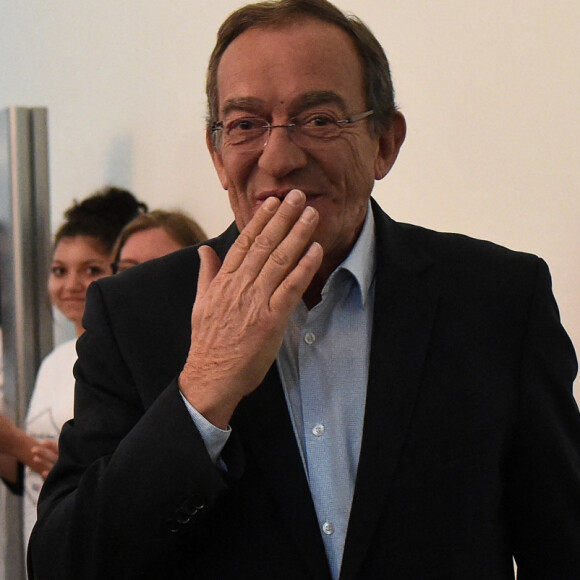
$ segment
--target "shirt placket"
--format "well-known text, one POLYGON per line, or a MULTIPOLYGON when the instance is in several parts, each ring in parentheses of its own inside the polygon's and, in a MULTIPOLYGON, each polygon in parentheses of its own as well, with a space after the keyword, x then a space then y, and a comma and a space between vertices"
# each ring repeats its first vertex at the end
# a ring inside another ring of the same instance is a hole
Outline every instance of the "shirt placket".
POLYGON ((310 487, 317 514, 320 529, 331 567, 337 568, 333 572, 333 577, 337 577, 342 549, 346 535, 350 506, 350 497, 348 497, 348 486, 341 485, 340 479, 348 472, 348 457, 344 452, 340 443, 344 438, 337 432, 340 428, 338 410, 334 404, 330 386, 323 376, 325 355, 328 351, 328 345, 324 345, 325 338, 323 329, 315 319, 320 317, 308 316, 300 336, 299 354, 300 380, 302 400, 304 454, 310 487))

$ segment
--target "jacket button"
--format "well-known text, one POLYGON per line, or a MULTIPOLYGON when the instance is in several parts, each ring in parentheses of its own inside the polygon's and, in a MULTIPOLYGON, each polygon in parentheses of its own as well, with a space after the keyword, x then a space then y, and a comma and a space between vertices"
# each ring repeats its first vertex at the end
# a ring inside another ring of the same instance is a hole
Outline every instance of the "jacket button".
POLYGON ((195 515, 195 513, 190 514, 183 511, 180 511, 177 516, 176 514, 175 521, 179 524, 184 525, 190 522, 191 520, 191 516, 195 515))
POLYGON ((203 509, 205 506, 205 498, 200 495, 195 495, 187 501, 185 505, 187 510, 194 515, 199 510, 203 509))

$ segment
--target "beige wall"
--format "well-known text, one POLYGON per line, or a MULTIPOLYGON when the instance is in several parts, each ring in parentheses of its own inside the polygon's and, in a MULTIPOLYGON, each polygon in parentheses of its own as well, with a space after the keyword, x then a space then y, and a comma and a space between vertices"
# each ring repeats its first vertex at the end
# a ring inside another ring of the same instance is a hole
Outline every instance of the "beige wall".
MULTIPOLYGON (((580 228, 575 224, 580 214, 579 144, 580 140, 580 3, 574 0, 512 2, 503 0, 438 1, 416 0, 341 0, 338 5, 359 15, 376 33, 390 56, 399 104, 408 121, 408 138, 392 174, 376 186, 376 197, 394 218, 442 230, 457 231, 542 255, 550 263, 563 320, 578 349, 580 345, 580 228)), ((158 0, 29 0, 25 3, 1 0, 0 37, 0 107, 19 105, 49 107, 53 225, 57 224, 68 203, 109 181, 132 189, 153 207, 182 207, 195 215, 211 234, 217 234, 231 219, 227 199, 215 178, 204 144, 204 71, 218 24, 240 1, 158 0)))

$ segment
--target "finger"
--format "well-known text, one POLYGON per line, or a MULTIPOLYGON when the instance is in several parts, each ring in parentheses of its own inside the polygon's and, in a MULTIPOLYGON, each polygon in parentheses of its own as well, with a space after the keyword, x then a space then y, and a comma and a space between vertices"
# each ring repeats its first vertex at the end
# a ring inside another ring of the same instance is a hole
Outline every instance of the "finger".
POLYGON ((221 266, 220 260, 213 248, 203 245, 198 248, 198 254, 200 258, 200 267, 197 285, 197 293, 200 297, 204 295, 211 282, 217 274, 221 266))
POLYGON ((296 308, 321 265, 323 257, 323 250, 321 245, 317 242, 313 242, 293 270, 283 279, 281 283, 271 296, 270 303, 270 307, 272 311, 279 312, 288 317, 296 308))
POLYGON ((280 200, 274 197, 268 197, 260 206, 248 224, 243 229, 225 257, 223 266, 224 272, 232 272, 237 270, 245 258, 255 239, 262 231, 266 225, 272 218, 281 204, 280 200))
POLYGON ((44 461, 43 457, 45 452, 43 447, 41 446, 34 446, 31 448, 32 458, 33 462, 43 463, 44 461))
POLYGON ((56 463, 56 462, 58 458, 58 453, 55 453, 51 450, 46 450, 44 456, 43 455, 45 462, 52 464, 56 463))
POLYGON ((47 455, 42 453, 38 453, 33 456, 33 462, 44 468, 45 467, 50 465, 54 463, 56 461, 51 461, 47 455))
POLYGON ((306 199, 305 195, 299 190, 291 190, 270 220, 256 237, 248 250, 238 271, 241 288, 249 288, 253 287, 257 279, 262 276, 262 270, 267 263, 277 256, 283 261, 278 264, 280 273, 261 289, 268 291, 273 290, 287 272, 289 268, 295 264, 303 253, 310 238, 310 233, 299 241, 287 246, 288 254, 276 252, 278 246, 292 230, 302 213, 306 199))
MULTIPOLYGON (((244 264, 246 277, 249 277, 248 282, 252 282, 252 276, 257 276, 273 251, 289 232, 300 217, 306 202, 306 196, 299 190, 291 190, 281 203, 277 200, 279 206, 265 224, 261 219, 252 224, 251 228, 245 228, 243 237, 239 242, 239 247, 243 248, 243 262, 239 262, 239 254, 236 268, 244 264)), ((225 271, 231 271, 228 266, 225 271)))
POLYGON ((45 446, 49 449, 53 451, 58 454, 58 450, 59 450, 57 441, 51 440, 46 440, 44 443, 45 446))
POLYGON ((46 448, 51 449, 58 453, 58 442, 52 439, 46 439, 41 442, 41 446, 46 448))
POLYGON ((319 215, 315 208, 307 206, 288 234, 270 254, 259 276, 254 283, 262 288, 266 295, 270 296, 284 279, 298 263, 311 243, 319 220, 319 215))
POLYGON ((51 469, 54 464, 52 464, 45 462, 41 461, 40 458, 35 457, 34 460, 34 465, 29 467, 36 472, 41 474, 48 469, 49 470, 51 469))
POLYGON ((58 458, 58 447, 55 445, 51 445, 49 446, 44 444, 41 446, 34 447, 30 450, 34 453, 34 460, 46 464, 54 464, 58 458))

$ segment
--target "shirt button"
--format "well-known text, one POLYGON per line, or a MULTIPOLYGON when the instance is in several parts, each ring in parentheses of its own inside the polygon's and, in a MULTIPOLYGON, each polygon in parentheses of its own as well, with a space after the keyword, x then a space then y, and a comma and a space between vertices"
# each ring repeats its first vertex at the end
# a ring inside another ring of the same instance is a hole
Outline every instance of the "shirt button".
POLYGON ((312 432, 314 436, 319 437, 324 434, 325 429, 324 425, 320 424, 316 424, 312 429, 312 432))
POLYGON ((334 526, 331 522, 327 521, 322 525, 322 530, 325 535, 331 535, 335 532, 334 526))
POLYGON ((306 344, 311 345, 315 342, 316 339, 315 334, 311 332, 307 332, 304 337, 304 342, 305 340, 306 344))

